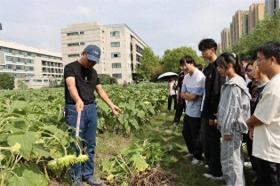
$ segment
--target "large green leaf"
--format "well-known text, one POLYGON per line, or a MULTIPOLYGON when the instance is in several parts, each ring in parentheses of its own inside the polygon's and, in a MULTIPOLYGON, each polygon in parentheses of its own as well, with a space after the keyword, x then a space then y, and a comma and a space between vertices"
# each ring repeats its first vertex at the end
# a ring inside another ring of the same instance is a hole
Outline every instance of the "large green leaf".
POLYGON ((31 156, 32 146, 33 148, 33 143, 39 138, 38 133, 33 132, 29 131, 28 131, 24 133, 15 133, 10 135, 7 139, 8 144, 11 146, 16 145, 14 144, 19 143, 21 146, 20 151, 20 155, 22 155, 25 159, 29 160, 31 156))
POLYGON ((48 150, 41 145, 37 144, 34 144, 32 149, 32 153, 33 153, 35 157, 43 157, 47 158, 50 157, 50 154, 48 150))
POLYGON ((18 167, 15 171, 17 175, 13 175, 13 176, 9 178, 7 186, 47 186, 48 184, 48 182, 46 178, 40 171, 36 165, 32 165, 30 166, 24 166, 18 167))
POLYGON ((133 161, 133 166, 135 170, 139 171, 143 171, 146 170, 149 166, 145 160, 143 156, 137 153, 138 154, 134 154, 131 158, 132 163, 133 161))
POLYGON ((102 171, 106 172, 106 173, 110 174, 114 172, 115 172, 115 168, 114 168, 116 164, 116 162, 114 161, 107 160, 103 160, 101 164, 102 166, 102 171))

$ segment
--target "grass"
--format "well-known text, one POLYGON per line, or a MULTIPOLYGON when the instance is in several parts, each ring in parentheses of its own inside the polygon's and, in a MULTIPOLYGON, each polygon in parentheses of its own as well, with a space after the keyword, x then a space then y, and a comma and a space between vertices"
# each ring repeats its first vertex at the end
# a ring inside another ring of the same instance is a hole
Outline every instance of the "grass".
MULTIPOLYGON (((163 111, 154 116, 150 122, 150 123, 143 127, 141 131, 129 137, 125 137, 115 134, 107 132, 97 135, 97 144, 95 158, 95 176, 100 177, 102 176, 102 172, 100 171, 100 167, 102 160, 110 158, 120 153, 121 151, 137 141, 144 141, 145 139, 149 139, 156 143, 160 143, 166 150, 166 154, 167 160, 163 161, 160 166, 164 170, 170 172, 175 175, 175 179, 174 186, 215 186, 224 185, 224 183, 220 181, 214 181, 206 178, 201 175, 208 170, 202 166, 193 166, 191 163, 191 159, 184 156, 187 154, 187 149, 181 133, 182 129, 182 120, 178 126, 174 127, 172 123, 174 112, 168 112, 164 109, 163 111)), ((252 185, 253 173, 250 168, 245 168, 246 185, 252 185)), ((49 185, 55 186, 60 184, 53 182, 49 185)))
POLYGON ((151 121, 151 125, 148 125, 142 133, 136 136, 139 139, 144 139, 149 138, 156 142, 158 142, 164 147, 168 148, 168 157, 170 157, 168 163, 163 163, 161 166, 166 170, 170 171, 177 176, 174 185, 185 186, 199 185, 204 186, 211 186, 222 185, 223 183, 221 182, 210 180, 201 175, 208 170, 202 166, 192 166, 190 158, 186 158, 185 156, 188 152, 181 132, 182 130, 182 121, 179 126, 175 127, 171 124, 174 116, 174 112, 163 112, 155 116, 151 121))
POLYGON ((146 125, 140 132, 128 138, 113 134, 109 133, 99 134, 98 136, 96 152, 95 160, 96 170, 95 175, 99 177, 102 175, 99 167, 103 159, 109 158, 119 153, 122 149, 126 148, 131 144, 137 141, 144 141, 145 139, 149 139, 155 142, 159 143, 166 148, 167 154, 167 160, 162 162, 161 167, 165 170, 172 173, 176 176, 174 185, 183 186, 201 185, 206 186, 213 186, 222 185, 222 182, 214 181, 203 177, 202 174, 206 172, 206 168, 202 166, 193 166, 191 163, 191 159, 183 157, 187 154, 187 149, 184 142, 181 132, 182 128, 182 121, 179 126, 175 127, 172 124, 174 112, 169 112, 165 111, 160 113, 153 117, 150 125, 146 125))

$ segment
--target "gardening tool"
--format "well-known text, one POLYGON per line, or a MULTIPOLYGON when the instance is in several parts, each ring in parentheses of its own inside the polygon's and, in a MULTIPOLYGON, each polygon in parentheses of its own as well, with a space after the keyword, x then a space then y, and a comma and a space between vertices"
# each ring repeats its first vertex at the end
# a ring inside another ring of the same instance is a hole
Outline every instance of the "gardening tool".
POLYGON ((81 115, 81 111, 79 111, 77 116, 76 127, 76 134, 75 135, 77 139, 79 137, 80 127, 81 115))

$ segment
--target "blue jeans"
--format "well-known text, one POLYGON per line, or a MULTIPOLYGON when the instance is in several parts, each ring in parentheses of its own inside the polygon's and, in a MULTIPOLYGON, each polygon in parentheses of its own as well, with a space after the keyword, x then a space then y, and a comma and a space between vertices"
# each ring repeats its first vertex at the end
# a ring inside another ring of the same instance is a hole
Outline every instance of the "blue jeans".
MULTIPOLYGON (((79 182, 82 175, 82 180, 86 180, 92 177, 94 172, 94 152, 96 144, 96 140, 97 116, 96 106, 94 102, 93 104, 85 105, 84 108, 83 112, 81 113, 80 130, 79 137, 80 135, 82 148, 89 158, 89 160, 81 164, 74 164, 70 169, 70 176, 73 182, 79 182)), ((77 117, 77 113, 75 109, 75 105, 71 105, 67 104, 65 106, 65 119, 67 124, 71 127, 76 128, 77 117)), ((81 154, 80 153, 79 148, 74 145, 77 155, 81 154)), ((71 131, 71 135, 75 136, 75 131, 71 131)))

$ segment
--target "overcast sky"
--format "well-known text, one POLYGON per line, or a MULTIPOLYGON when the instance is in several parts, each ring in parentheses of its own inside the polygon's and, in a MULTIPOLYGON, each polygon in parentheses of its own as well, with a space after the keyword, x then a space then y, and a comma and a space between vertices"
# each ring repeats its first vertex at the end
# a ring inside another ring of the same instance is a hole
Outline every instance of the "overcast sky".
POLYGON ((102 24, 112 24, 125 23, 145 41, 154 51, 157 55, 162 55, 166 49, 176 48, 183 46, 189 46, 196 50, 198 42, 203 38, 210 37, 220 42, 220 33, 223 28, 228 26, 235 11, 248 9, 250 4, 260 2, 264 2, 264 0, 0 0, 0 21, 4 29, 0 33, 0 39, 12 41, 32 46, 54 51, 60 51, 60 30, 68 24, 86 22, 98 22, 102 24))

